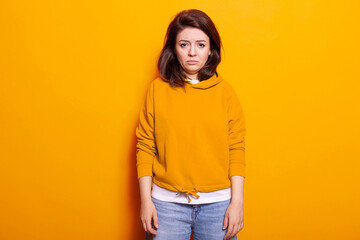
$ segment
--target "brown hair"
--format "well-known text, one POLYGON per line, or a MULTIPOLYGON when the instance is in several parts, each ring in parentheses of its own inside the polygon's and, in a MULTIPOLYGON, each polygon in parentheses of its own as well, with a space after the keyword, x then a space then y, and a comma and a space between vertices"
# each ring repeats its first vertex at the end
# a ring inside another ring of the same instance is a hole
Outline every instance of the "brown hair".
POLYGON ((208 79, 216 73, 217 75, 216 69, 221 60, 221 50, 222 45, 220 36, 214 24, 208 15, 202 11, 195 9, 187 9, 189 10, 184 10, 175 15, 174 19, 171 22, 168 27, 164 41, 164 45, 158 61, 158 70, 162 79, 169 82, 171 86, 184 86, 184 78, 186 77, 175 54, 175 47, 176 37, 178 33, 187 27, 193 27, 201 30, 210 38, 210 47, 211 53, 206 63, 198 72, 198 80, 202 81, 208 79))

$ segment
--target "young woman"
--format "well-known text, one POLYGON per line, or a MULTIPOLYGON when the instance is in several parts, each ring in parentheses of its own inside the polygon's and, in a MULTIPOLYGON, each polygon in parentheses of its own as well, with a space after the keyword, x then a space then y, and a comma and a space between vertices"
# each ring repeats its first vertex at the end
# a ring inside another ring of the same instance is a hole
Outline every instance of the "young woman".
POLYGON ((237 239, 236 235, 243 227, 243 190, 245 174, 245 120, 242 108, 234 89, 215 71, 221 59, 221 39, 213 22, 203 11, 191 9, 178 13, 168 27, 165 39, 165 43, 158 62, 160 76, 152 81, 147 90, 147 94, 139 115, 139 124, 136 129, 137 143, 137 172, 140 186, 141 200, 141 220, 148 239, 169 240, 189 240, 192 232, 195 240, 237 239))

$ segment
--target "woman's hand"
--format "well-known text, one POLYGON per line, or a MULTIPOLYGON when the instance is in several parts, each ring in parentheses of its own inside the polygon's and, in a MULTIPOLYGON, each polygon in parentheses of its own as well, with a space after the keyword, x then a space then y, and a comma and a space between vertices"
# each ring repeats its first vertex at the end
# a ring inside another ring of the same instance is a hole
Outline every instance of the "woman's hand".
POLYGON ((156 228, 158 228, 158 223, 157 212, 154 204, 152 201, 151 197, 151 193, 152 177, 150 176, 144 176, 139 179, 141 201, 140 218, 145 232, 156 235, 157 234, 156 230, 152 228, 152 220, 156 228))
POLYGON ((158 226, 158 222, 157 213, 154 203, 151 201, 153 200, 148 200, 141 203, 141 205, 140 216, 143 227, 146 233, 147 232, 156 235, 157 233, 155 229, 152 228, 152 221, 154 222, 154 226, 155 226, 157 230, 158 226))
POLYGON ((223 228, 224 229, 228 228, 227 232, 224 238, 224 239, 228 239, 233 237, 234 236, 242 229, 244 225, 243 206, 242 202, 236 201, 231 201, 231 202, 226 211, 224 219, 223 228))

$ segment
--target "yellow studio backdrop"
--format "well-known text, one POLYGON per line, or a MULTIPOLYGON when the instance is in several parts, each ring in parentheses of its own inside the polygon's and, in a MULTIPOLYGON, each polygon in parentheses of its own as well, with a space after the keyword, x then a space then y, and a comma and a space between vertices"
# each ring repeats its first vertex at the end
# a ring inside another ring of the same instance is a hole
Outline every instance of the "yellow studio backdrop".
POLYGON ((136 128, 140 106, 144 99, 146 87, 157 75, 156 65, 168 24, 176 13, 184 9, 195 8, 205 11, 214 21, 221 35, 225 51, 218 71, 235 89, 243 106, 247 121, 246 159, 247 169, 244 192, 244 227, 238 234, 238 239, 259 240, 360 239, 360 189, 359 185, 360 155, 359 98, 360 60, 359 1, 284 0, 252 1, 115 1, 10 1, 0 2, 0 240, 101 240, 144 239, 145 234, 140 224, 139 211, 140 206, 139 191, 135 165, 136 128))

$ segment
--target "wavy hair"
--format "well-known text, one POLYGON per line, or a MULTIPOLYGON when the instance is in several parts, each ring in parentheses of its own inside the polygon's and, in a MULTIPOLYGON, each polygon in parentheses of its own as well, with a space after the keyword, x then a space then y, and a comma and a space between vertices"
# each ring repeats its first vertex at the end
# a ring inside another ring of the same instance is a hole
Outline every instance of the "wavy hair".
POLYGON ((172 87, 179 86, 184 86, 184 79, 186 76, 176 56, 175 51, 176 38, 178 33, 187 27, 197 28, 203 31, 210 39, 210 47, 211 53, 203 67, 198 71, 198 80, 202 81, 208 79, 216 73, 217 75, 216 69, 221 60, 221 49, 222 45, 220 36, 215 25, 208 15, 202 11, 195 9, 187 9, 189 10, 184 10, 176 14, 174 18, 168 26, 164 41, 164 45, 159 58, 157 66, 162 79, 169 82, 172 87))

